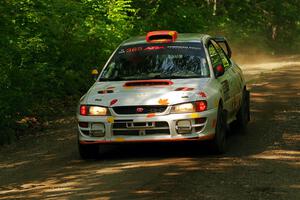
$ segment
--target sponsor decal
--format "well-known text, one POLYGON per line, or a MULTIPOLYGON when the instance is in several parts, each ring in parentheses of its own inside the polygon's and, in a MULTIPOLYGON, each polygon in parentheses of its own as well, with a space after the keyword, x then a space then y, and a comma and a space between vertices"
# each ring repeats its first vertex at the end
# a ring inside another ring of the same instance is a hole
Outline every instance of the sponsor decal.
POLYGON ((143 50, 143 47, 134 47, 132 48, 128 48, 124 51, 126 51, 126 53, 131 53, 141 51, 143 50))
POLYGON ((226 80, 222 82, 221 82, 223 90, 224 96, 224 100, 227 101, 228 100, 230 96, 229 95, 230 87, 229 89, 229 84, 227 80, 226 80))
POLYGON ((191 118, 200 118, 200 114, 196 113, 193 113, 188 116, 191 118))
POLYGON ((162 46, 150 46, 148 47, 147 47, 143 50, 156 50, 163 49, 166 47, 162 46))
POLYGON ((110 106, 111 106, 117 103, 118 101, 118 99, 114 99, 110 102, 110 106))
POLYGON ((199 96, 203 97, 204 98, 208 97, 207 96, 205 92, 201 91, 200 93, 199 91, 199 96))
POLYGON ((155 117, 157 115, 154 113, 149 113, 147 116, 147 118, 155 117))
POLYGON ((169 46, 166 48, 171 49, 179 49, 194 50, 199 50, 203 49, 199 47, 187 46, 169 46))
MULTIPOLYGON (((181 46, 177 45, 163 46, 156 45, 154 46, 141 46, 135 47, 123 48, 118 51, 118 54, 127 54, 139 52, 146 51, 152 51, 168 49, 169 50, 194 50, 198 51, 203 49, 201 47, 189 46, 181 46)), ((160 42, 165 43, 163 42, 168 42, 171 40, 167 39, 162 39, 158 40, 158 39, 154 41, 156 42, 160 42)))
POLYGON ((214 107, 217 108, 218 106, 219 100, 216 98, 214 101, 214 107))
POLYGON ((158 103, 161 105, 168 105, 169 104, 168 99, 159 99, 158 103))
POLYGON ((190 91, 194 90, 194 88, 184 87, 178 87, 180 88, 176 88, 175 91, 190 91))
POLYGON ((114 118, 112 117, 107 117, 107 122, 110 123, 114 123, 114 118))

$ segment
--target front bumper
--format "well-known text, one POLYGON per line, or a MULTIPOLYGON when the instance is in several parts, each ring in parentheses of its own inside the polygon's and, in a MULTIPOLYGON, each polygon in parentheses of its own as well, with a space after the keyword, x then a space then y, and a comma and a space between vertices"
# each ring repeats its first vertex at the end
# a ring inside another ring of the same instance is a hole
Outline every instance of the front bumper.
POLYGON ((126 115, 104 116, 85 116, 77 115, 78 123, 78 139, 81 144, 110 143, 142 142, 169 142, 197 140, 208 140, 213 138, 215 133, 215 128, 217 116, 217 108, 198 113, 170 114, 156 115, 152 114, 126 115), (183 126, 180 124, 190 124, 187 126, 183 126))

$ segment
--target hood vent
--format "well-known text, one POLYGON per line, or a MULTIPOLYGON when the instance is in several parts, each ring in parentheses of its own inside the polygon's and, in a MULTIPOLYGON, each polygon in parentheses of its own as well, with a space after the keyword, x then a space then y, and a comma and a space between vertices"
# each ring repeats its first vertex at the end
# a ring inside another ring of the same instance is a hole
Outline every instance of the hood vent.
POLYGON ((126 82, 124 85, 124 87, 136 87, 153 86, 168 86, 173 84, 173 82, 169 80, 137 80, 139 81, 134 81, 126 82))

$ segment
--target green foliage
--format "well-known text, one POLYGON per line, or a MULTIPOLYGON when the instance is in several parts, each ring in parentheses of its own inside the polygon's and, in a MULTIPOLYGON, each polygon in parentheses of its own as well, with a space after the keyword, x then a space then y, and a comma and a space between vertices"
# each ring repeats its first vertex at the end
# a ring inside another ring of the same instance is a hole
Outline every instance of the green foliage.
POLYGON ((277 51, 282 53, 282 50, 290 53, 299 51, 300 19, 298 12, 300 8, 300 0, 289 0, 285 1, 275 0, 240 1, 232 0, 219 0, 215 1, 207 0, 198 1, 184 0, 176 0, 172 1, 160 0, 156 1, 152 0, 147 3, 143 0, 135 0, 133 6, 137 11, 137 16, 139 20, 135 22, 135 26, 139 33, 143 33, 150 30, 161 29, 173 29, 182 32, 205 32, 213 35, 222 34, 227 36, 231 42, 235 43, 240 47, 243 43, 245 46, 254 44, 261 48, 269 49, 269 51, 277 51))
POLYGON ((0 125, 1 129, 0 138, 0 143, 13 141, 18 127, 16 122, 27 116, 34 116, 45 119, 62 113, 70 104, 75 109, 77 99, 85 92, 92 82, 89 72, 92 66, 102 66, 109 55, 119 42, 128 36, 127 32, 132 28, 132 19, 129 15, 133 15, 135 10, 131 8, 131 1, 125 0, 115 0, 111 1, 105 0, 94 1, 88 0, 55 0, 51 1, 39 0, 2 0, 0 6, 0 20, 1 24, 0 41, 0 88, 1 92, 0 101, 0 125))
POLYGON ((207 0, 194 1, 190 0, 83 0, 1 0, 0 7, 0 112, 0 143, 13 141, 16 137, 17 121, 27 116, 33 116, 44 119, 61 114, 67 106, 75 108, 76 101, 88 88, 93 83, 89 72, 94 65, 101 68, 111 53, 121 41, 133 35, 144 34, 148 31, 161 29, 174 30, 181 32, 201 32, 214 34, 224 34, 233 42, 241 46, 256 45, 262 48, 266 48, 273 52, 294 52, 300 50, 300 21, 299 16, 300 0, 261 0, 251 1, 219 0, 215 1, 207 0))

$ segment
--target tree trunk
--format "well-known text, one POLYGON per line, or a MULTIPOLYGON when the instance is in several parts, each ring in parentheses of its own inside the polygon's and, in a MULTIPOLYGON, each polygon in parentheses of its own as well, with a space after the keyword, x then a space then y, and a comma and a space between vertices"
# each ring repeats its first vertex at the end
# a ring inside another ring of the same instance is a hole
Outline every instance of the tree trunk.
POLYGON ((272 25, 272 40, 274 40, 275 41, 277 37, 277 27, 279 26, 275 25, 272 25))
POLYGON ((217 6, 217 0, 213 0, 213 16, 217 15, 216 14, 217 6))

